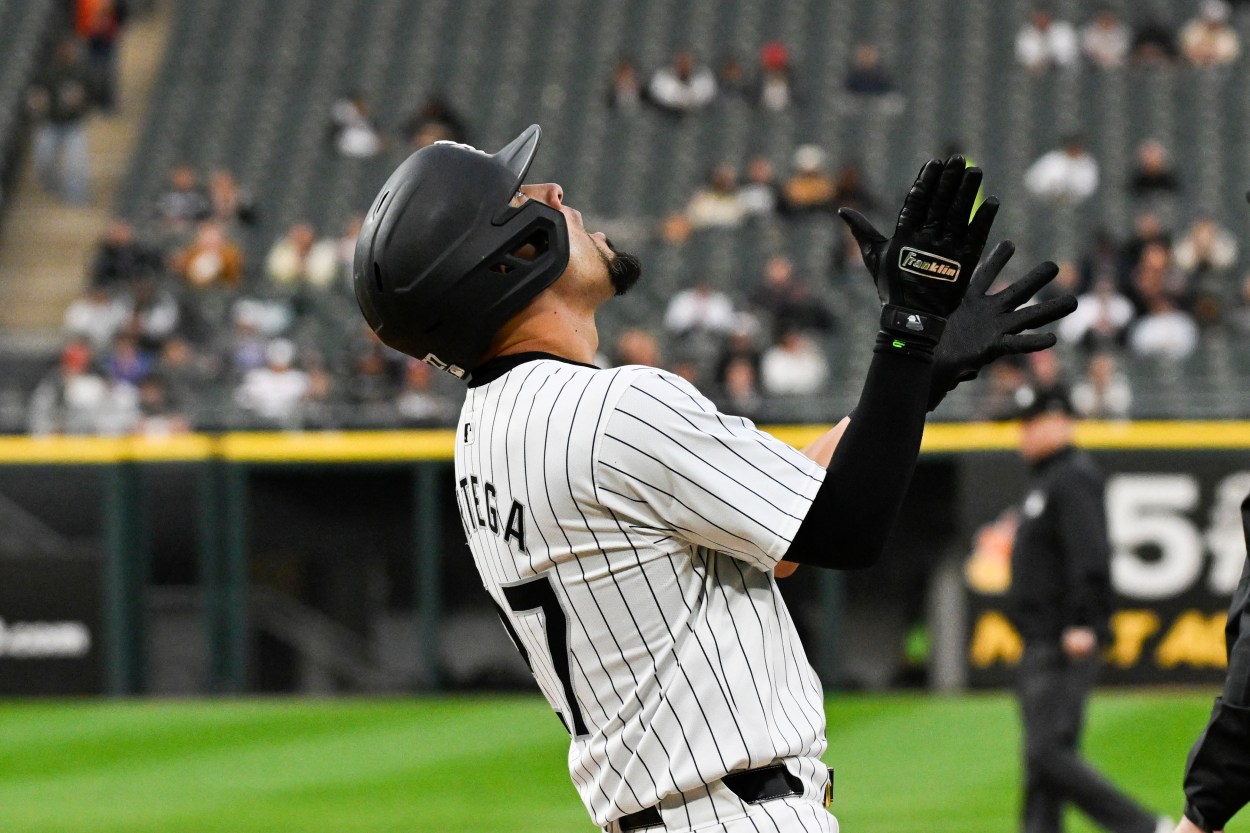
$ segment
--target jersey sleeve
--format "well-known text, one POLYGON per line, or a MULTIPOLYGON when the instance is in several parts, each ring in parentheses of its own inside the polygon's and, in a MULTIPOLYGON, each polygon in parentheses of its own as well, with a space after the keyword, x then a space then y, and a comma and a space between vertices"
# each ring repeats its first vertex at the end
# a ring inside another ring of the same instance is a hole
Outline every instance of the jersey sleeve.
POLYGON ((792 447, 757 429, 748 419, 722 414, 689 383, 665 371, 647 370, 639 373, 619 397, 605 424, 595 464, 596 492, 601 503, 634 524, 667 533, 679 540, 735 556, 763 570, 771 569, 784 555, 823 480, 825 469, 792 447))

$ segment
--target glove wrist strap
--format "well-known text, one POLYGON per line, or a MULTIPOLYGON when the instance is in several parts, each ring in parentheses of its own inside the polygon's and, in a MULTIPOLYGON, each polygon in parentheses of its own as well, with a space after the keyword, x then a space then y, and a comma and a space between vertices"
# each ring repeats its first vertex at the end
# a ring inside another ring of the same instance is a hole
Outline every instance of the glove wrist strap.
POLYGON ((880 324, 882 330, 898 337, 905 342, 918 344, 927 344, 930 351, 938 343, 946 325, 946 319, 933 314, 910 309, 887 303, 882 309, 880 324))

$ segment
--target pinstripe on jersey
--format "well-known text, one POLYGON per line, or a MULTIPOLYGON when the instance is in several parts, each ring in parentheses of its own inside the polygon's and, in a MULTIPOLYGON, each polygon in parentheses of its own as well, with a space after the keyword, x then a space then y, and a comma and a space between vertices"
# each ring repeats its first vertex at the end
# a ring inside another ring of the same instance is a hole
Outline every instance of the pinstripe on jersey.
POLYGON ((459 424, 455 456, 458 504, 476 566, 544 694, 574 736, 568 753, 572 780, 597 824, 655 805, 663 797, 707 787, 727 773, 784 759, 806 779, 824 771, 818 759, 826 749, 822 691, 772 575, 825 475, 822 467, 744 420, 721 414, 689 384, 670 373, 638 366, 604 370, 552 359, 537 359, 469 389, 459 424))

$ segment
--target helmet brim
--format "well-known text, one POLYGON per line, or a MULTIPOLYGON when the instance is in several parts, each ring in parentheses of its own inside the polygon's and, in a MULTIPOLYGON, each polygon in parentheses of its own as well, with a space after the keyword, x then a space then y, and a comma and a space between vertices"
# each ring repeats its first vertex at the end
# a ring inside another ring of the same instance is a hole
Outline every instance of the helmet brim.
POLYGON ((532 124, 511 142, 495 154, 493 158, 504 164, 506 168, 515 175, 514 189, 519 188, 523 183, 532 162, 536 154, 541 136, 541 127, 537 124, 532 124))

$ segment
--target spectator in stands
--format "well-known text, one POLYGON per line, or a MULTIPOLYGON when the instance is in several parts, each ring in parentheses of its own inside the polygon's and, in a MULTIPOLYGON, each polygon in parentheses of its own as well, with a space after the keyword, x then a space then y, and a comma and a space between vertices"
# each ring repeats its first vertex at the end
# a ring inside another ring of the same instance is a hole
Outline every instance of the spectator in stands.
POLYGON ((1007 355, 992 363, 989 367, 986 391, 977 398, 973 414, 974 420, 1001 421, 1012 419, 1020 409, 1022 397, 1031 390, 1026 360, 1021 355, 1007 355))
POLYGON ((116 217, 109 222, 93 256, 90 268, 90 281, 92 285, 109 289, 128 286, 134 281, 159 273, 163 267, 162 258, 158 251, 141 243, 136 239, 133 227, 124 219, 116 217))
POLYGON ((1192 317, 1180 308, 1179 297, 1170 273, 1170 257, 1168 251, 1159 244, 1150 244, 1143 252, 1141 262, 1133 277, 1138 301, 1142 312, 1129 333, 1129 346, 1137 355, 1177 360, 1190 356, 1197 344, 1198 328, 1192 317))
POLYGON ((28 424, 30 433, 39 436, 62 434, 89 434, 95 431, 96 415, 108 396, 108 387, 104 379, 92 370, 92 350, 84 340, 74 340, 62 347, 57 368, 37 385, 29 401, 28 424))
POLYGON ((1124 65, 1128 57, 1132 43, 1132 33, 1127 25, 1120 20, 1113 8, 1105 7, 1097 12, 1094 18, 1081 29, 1081 44, 1084 55, 1093 65, 1102 69, 1114 69, 1124 65))
POLYGON ((781 206, 784 213, 792 215, 810 213, 833 212, 837 206, 837 184, 826 168, 824 151, 819 146, 808 144, 796 149, 793 159, 793 172, 783 185, 781 206))
POLYGON ((1121 246, 1112 234, 1103 227, 1095 232, 1091 246, 1079 262, 1080 280, 1078 284, 1082 293, 1094 287, 1100 280, 1107 280, 1117 289, 1126 283, 1125 265, 1121 255, 1121 246))
POLYGON ((1250 272, 1243 277, 1240 285, 1237 305, 1227 314, 1226 319, 1234 331, 1243 336, 1250 335, 1250 272))
POLYGON ((840 168, 835 177, 836 199, 839 206, 852 208, 861 212, 872 212, 877 204, 877 200, 864 184, 860 166, 853 162, 847 162, 840 168))
POLYGON ((648 100, 661 109, 672 114, 682 114, 704 109, 716 99, 717 87, 715 76, 707 66, 696 64, 693 54, 686 50, 676 54, 670 66, 662 67, 654 73, 647 87, 648 100))
POLYGON ((1185 300, 1188 289, 1187 276, 1177 267, 1172 257, 1170 248, 1162 241, 1146 243, 1141 250, 1140 256, 1131 274, 1131 288, 1127 295, 1133 302, 1139 314, 1147 313, 1155 295, 1164 294, 1173 302, 1179 305, 1185 300))
POLYGON ((1130 60, 1135 66, 1155 66, 1171 64, 1178 56, 1178 49, 1174 35, 1170 27, 1165 23, 1153 18, 1147 18, 1138 24, 1135 30, 1130 60))
POLYGON ((1191 283, 1197 279, 1210 276, 1220 278, 1236 263, 1238 252, 1237 241, 1232 233, 1218 224, 1210 214, 1201 214, 1173 247, 1173 256, 1176 264, 1189 278, 1191 283))
POLYGON ((285 339, 273 339, 265 348, 265 365, 248 371, 235 392, 235 400, 238 405, 266 421, 292 428, 299 420, 301 406, 311 391, 309 375, 293 367, 296 352, 294 344, 285 339))
POLYGON ((685 208, 685 214, 694 230, 709 228, 730 228, 740 226, 745 217, 745 208, 739 197, 736 172, 732 164, 723 162, 714 167, 708 182, 695 193, 685 208))
POLYGON ((1076 135, 1069 135, 1064 139, 1061 147, 1044 154, 1030 166, 1025 176, 1025 185, 1034 196, 1056 203, 1080 203, 1093 194, 1099 184, 1099 172, 1097 163, 1086 149, 1083 139, 1076 135))
POLYGON ((1226 65, 1236 60, 1240 52, 1239 37, 1236 30, 1229 24, 1230 6, 1223 0, 1203 0, 1198 17, 1188 22, 1181 31, 1180 42, 1183 56, 1195 66, 1206 67, 1226 65))
POLYGON ((85 289, 84 293, 69 304, 63 316, 63 329, 70 337, 83 342, 95 351, 101 350, 111 344, 114 337, 127 323, 131 315, 128 299, 123 296, 115 297, 107 288, 97 285, 91 285, 85 289))
POLYGON ((1134 231, 1132 236, 1123 243, 1120 252, 1121 271, 1120 280, 1121 291, 1133 298, 1132 275, 1141 259, 1143 251, 1151 244, 1158 244, 1167 249, 1172 248, 1171 236, 1158 213, 1151 211, 1144 211, 1137 214, 1134 220, 1134 231))
POLYGON ((760 77, 757 100, 760 106, 769 111, 778 112, 785 110, 793 105, 793 88, 789 50, 782 42, 772 41, 762 45, 760 53, 760 77))
POLYGON ((234 175, 226 169, 216 169, 210 176, 209 192, 212 218, 219 222, 228 229, 236 225, 251 226, 255 224, 258 218, 255 200, 251 193, 239 185, 234 175))
POLYGON ((758 365, 746 358, 734 356, 723 369, 718 407, 726 413, 754 420, 758 418, 764 405, 764 400, 760 390, 758 365))
POLYGON ((1027 354, 1029 377, 1029 387, 1034 390, 1051 390, 1062 385, 1062 371, 1057 350, 1048 349, 1027 354))
POLYGON ((612 109, 624 112, 633 112, 637 110, 643 99, 644 90, 635 65, 628 57, 620 56, 614 66, 612 77, 608 90, 607 99, 608 106, 612 109))
POLYGON ((174 335, 165 341, 160 350, 153 372, 161 377, 169 399, 184 408, 196 397, 202 397, 206 389, 220 374, 220 358, 212 353, 201 353, 190 342, 178 335, 174 335))
POLYGON ((783 332, 774 344, 764 352, 761 362, 761 381, 764 391, 771 396, 810 395, 822 391, 828 374, 828 366, 824 355, 816 344, 798 329, 790 329, 783 332))
POLYGON ((1181 360, 1191 355, 1198 344, 1198 328, 1192 317, 1178 308, 1173 297, 1165 292, 1148 297, 1147 313, 1139 318, 1130 333, 1129 346, 1138 356, 1159 358, 1169 360, 1181 360))
POLYGON ((721 99, 732 99, 747 100, 752 94, 751 84, 742 63, 736 55, 728 55, 721 63, 716 75, 718 95, 721 99))
POLYGON ((639 328, 626 328, 617 337, 611 361, 613 366, 641 365, 659 368, 663 367, 660 350, 655 336, 649 331, 639 328))
POLYGON ((762 355, 757 341, 761 327, 757 318, 750 313, 740 312, 735 314, 733 324, 716 358, 713 377, 715 384, 724 389, 730 384, 727 378, 730 364, 744 361, 751 364, 753 384, 758 384, 762 355))
POLYGON ((463 143, 468 141, 468 132, 463 118, 441 93, 432 93, 422 105, 405 120, 402 128, 404 139, 409 146, 414 151, 438 141, 453 141, 463 143))
POLYGON ((784 255, 774 255, 766 262, 763 282, 751 295, 751 302, 765 314, 773 337, 778 338, 782 332, 794 329, 806 332, 827 332, 833 329, 835 321, 832 311, 819 299, 813 295, 811 288, 806 281, 795 275, 793 261, 784 255))
POLYGON ((363 92, 355 91, 337 100, 333 105, 331 112, 330 137, 334 148, 341 156, 352 158, 371 158, 385 151, 385 142, 373 116, 372 107, 363 92))
POLYGON ((1075 28, 1068 22, 1054 19, 1048 10, 1037 8, 1032 13, 1029 21, 1017 33, 1015 48, 1017 61, 1033 73, 1040 73, 1052 68, 1071 68, 1076 66, 1079 54, 1079 44, 1075 28))
POLYGON ((1108 276, 1096 280, 1090 291, 1079 296, 1077 309, 1060 322, 1057 329, 1058 336, 1065 344, 1080 345, 1092 350, 1104 350, 1122 345, 1128 327, 1136 315, 1133 303, 1117 290, 1114 280, 1108 276))
POLYGON ((846 77, 845 89, 852 94, 867 96, 879 96, 893 93, 897 86, 882 65, 878 48, 874 44, 860 43, 854 50, 852 65, 846 77))
POLYGON ((213 213, 213 205, 209 196, 200 185, 197 170, 186 162, 174 165, 170 173, 169 185, 156 200, 156 215, 163 231, 174 234, 181 234, 190 230, 196 223, 210 218, 213 213))
POLYGON ((403 372, 402 357, 397 357, 377 339, 373 338, 358 345, 350 359, 350 368, 346 382, 346 393, 349 401, 356 406, 379 406, 393 401, 398 392, 403 372))
POLYGON ((87 61, 92 82, 91 87, 95 103, 105 112, 112 112, 116 106, 117 45, 126 17, 126 6, 123 0, 76 0, 75 29, 78 36, 87 46, 87 61))
POLYGON ((199 225, 194 242, 189 246, 174 254, 172 261, 174 270, 193 288, 198 289, 221 285, 232 287, 240 285, 243 271, 243 253, 239 246, 229 240, 220 224, 214 221, 207 221, 199 225))
POLYGON ((780 196, 780 191, 772 162, 767 156, 760 155, 753 158, 748 162, 746 181, 738 192, 738 199, 742 206, 745 218, 749 221, 759 221, 772 219, 778 211, 780 196))
POLYGON ((71 203, 82 204, 88 200, 90 163, 86 122, 91 108, 89 71, 82 59, 78 41, 71 35, 65 35, 58 41, 52 60, 29 90, 27 101, 30 112, 36 124, 34 139, 34 165, 44 188, 71 203))
POLYGON ((728 295, 713 288, 707 280, 700 280, 691 287, 678 292, 672 296, 664 315, 664 326, 666 331, 678 338, 704 334, 719 337, 730 330, 734 322, 734 306, 728 295))
POLYGON ((1118 369, 1114 356, 1107 352, 1098 352, 1090 358, 1085 376, 1073 386, 1071 394, 1072 403, 1080 417, 1088 419, 1119 420, 1128 418, 1132 400, 1132 390, 1127 376, 1118 369))
POLYGON ((141 349, 135 337, 124 330, 115 337, 111 349, 104 359, 103 366, 106 377, 110 380, 135 386, 153 370, 154 362, 151 356, 141 349))
POLYGON ((1142 142, 1137 149, 1135 164, 1130 176, 1129 187, 1132 194, 1137 197, 1150 197, 1158 195, 1171 195, 1179 189, 1180 184, 1171 165, 1166 148, 1158 139, 1151 138, 1142 142))
POLYGON ((145 350, 159 350, 161 344, 175 333, 181 320, 181 309, 173 293, 150 276, 134 282, 132 289, 133 304, 130 318, 125 327, 138 339, 140 347, 145 350))
POLYGON ((157 375, 149 375, 139 384, 137 393, 139 415, 133 432, 148 437, 166 437, 187 433, 191 428, 189 420, 184 410, 185 404, 173 397, 161 377, 157 375))
POLYGON ((339 275, 338 247, 335 240, 327 239, 317 240, 313 227, 307 222, 300 221, 293 225, 284 236, 275 242, 267 255, 265 267, 266 275, 274 284, 290 288, 300 285, 306 285, 319 289, 330 287, 339 275))
POLYGON ((396 400, 396 407, 403 423, 416 427, 436 427, 454 425, 460 411, 463 395, 461 390, 448 390, 448 384, 456 381, 448 374, 435 372, 432 366, 425 362, 410 358, 406 364, 404 385, 396 400))

